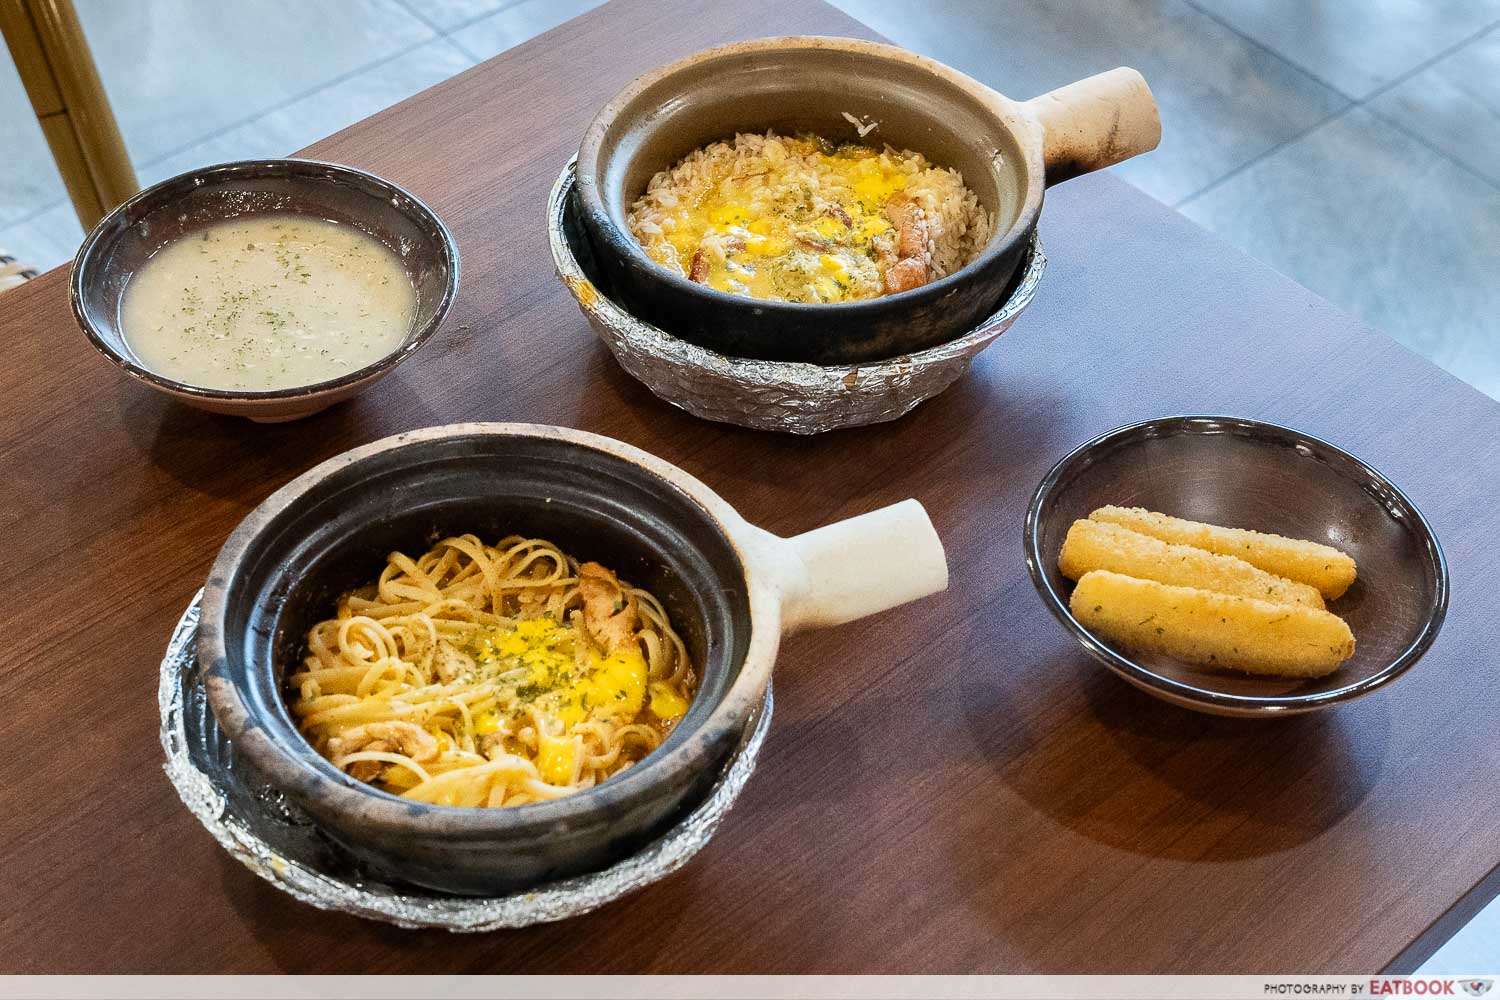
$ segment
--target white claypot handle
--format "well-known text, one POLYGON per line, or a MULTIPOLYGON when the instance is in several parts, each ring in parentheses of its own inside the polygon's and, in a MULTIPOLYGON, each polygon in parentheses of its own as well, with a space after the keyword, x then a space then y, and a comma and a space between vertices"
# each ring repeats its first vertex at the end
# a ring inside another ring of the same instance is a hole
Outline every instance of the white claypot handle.
POLYGON ((923 506, 913 498, 784 540, 789 585, 783 608, 783 624, 785 631, 840 624, 872 615, 941 591, 948 586, 948 570, 943 547, 923 506))
POLYGON ((1044 133, 1043 154, 1047 185, 1107 167, 1156 148, 1161 138, 1161 124, 1156 102, 1144 78, 1134 69, 1121 67, 1067 85, 1024 102, 1020 107, 1041 125, 1044 133))

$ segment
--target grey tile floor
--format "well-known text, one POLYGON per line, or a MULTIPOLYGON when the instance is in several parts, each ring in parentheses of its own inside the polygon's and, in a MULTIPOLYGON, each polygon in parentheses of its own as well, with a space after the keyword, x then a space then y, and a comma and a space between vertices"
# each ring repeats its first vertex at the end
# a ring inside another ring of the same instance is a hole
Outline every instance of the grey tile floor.
MULTIPOLYGON (((246 157, 284 155, 368 116, 597 5, 596 0, 178 0, 77 0, 76 5, 140 179, 147 184, 201 164, 246 157)), ((0 56, 0 246, 45 269, 70 259, 83 237, 10 59, 0 56)))
MULTIPOLYGON (((1165 133, 1160 150, 1115 169, 1121 176, 1267 263, 1371 322, 1490 395, 1500 398, 1500 0, 925 0, 832 0, 840 7, 899 43, 955 65, 1013 97, 1025 98, 1117 64, 1134 65, 1150 80, 1162 109, 1165 133)), ((592 0, 75 0, 143 182, 224 159, 287 154, 597 5, 592 0)), ((11 63, 0 58, 0 245, 46 268, 69 260, 82 237, 11 63)), ((1500 902, 1493 903, 1424 967, 1433 973, 1476 973, 1500 969, 1500 902)))
POLYGON ((1500 396, 1500 0, 1031 0, 1024 2, 929 0, 920 16, 905 5, 875 0, 832 0, 840 7, 902 44, 957 66, 1013 97, 1027 98, 1085 74, 1126 63, 1143 71, 1158 97, 1165 126, 1159 151, 1116 168, 1119 174, 1251 254, 1358 315, 1483 391, 1500 396))

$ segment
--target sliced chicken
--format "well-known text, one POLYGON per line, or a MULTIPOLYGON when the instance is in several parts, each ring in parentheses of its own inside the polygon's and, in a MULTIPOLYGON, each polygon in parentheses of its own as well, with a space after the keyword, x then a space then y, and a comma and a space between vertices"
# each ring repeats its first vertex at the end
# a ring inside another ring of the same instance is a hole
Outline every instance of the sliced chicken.
POLYGON ((584 603, 583 612, 584 625, 590 636, 606 651, 613 652, 627 646, 634 641, 639 623, 639 615, 636 597, 623 587, 615 574, 597 563, 589 562, 581 565, 579 571, 579 584, 584 603))
MULTIPOLYGON (((328 745, 329 755, 336 766, 343 767, 342 759, 361 750, 403 754, 419 764, 436 760, 440 752, 439 744, 433 735, 415 724, 402 721, 386 721, 366 724, 352 728, 343 736, 330 739, 328 745)), ((380 761, 363 760, 352 763, 348 769, 350 775, 358 780, 371 781, 378 777, 386 765, 380 761)))
POLYGON ((925 285, 929 280, 926 256, 928 233, 924 213, 914 199, 902 192, 897 192, 886 202, 885 213, 896 232, 895 261, 884 268, 883 277, 886 294, 894 294, 925 285))
POLYGON ((923 286, 929 281, 925 262, 918 258, 903 258, 883 272, 883 277, 886 294, 895 294, 923 286))

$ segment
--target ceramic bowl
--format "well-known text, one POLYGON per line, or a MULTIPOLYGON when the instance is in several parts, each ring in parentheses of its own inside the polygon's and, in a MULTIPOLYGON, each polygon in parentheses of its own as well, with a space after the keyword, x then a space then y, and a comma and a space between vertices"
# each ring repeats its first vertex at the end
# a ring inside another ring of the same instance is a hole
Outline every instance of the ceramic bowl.
POLYGON ((1434 531, 1412 502, 1383 475, 1343 450, 1300 431, 1248 419, 1219 416, 1174 416, 1120 427, 1082 445, 1058 462, 1038 487, 1026 516, 1024 543, 1028 569, 1047 607, 1095 659, 1145 692, 1187 708, 1221 715, 1276 716, 1323 709, 1366 695, 1394 681, 1416 663, 1435 640, 1446 613, 1449 587, 1446 563, 1434 531), (1128 653, 1089 631, 1068 610, 1072 584, 1057 570, 1058 555, 1070 525, 1099 507, 1113 505, 1144 508, 1207 523, 1250 528, 1333 545, 1353 556, 1359 569, 1355 585, 1327 608, 1347 621, 1356 639, 1356 654, 1333 673, 1317 679, 1278 678, 1204 671, 1161 656, 1128 653))
POLYGON ((70 291, 74 316, 94 347, 133 378, 184 403, 212 412, 243 416, 259 422, 280 422, 307 416, 347 398, 377 382, 414 353, 435 333, 457 292, 460 266, 458 248, 444 225, 427 206, 397 185, 352 167, 307 160, 283 159, 225 163, 189 172, 144 189, 107 215, 86 238, 73 263, 70 291), (394 351, 361 369, 316 384, 266 391, 242 391, 204 388, 170 379, 141 366, 125 341, 119 323, 121 301, 134 273, 164 244, 226 219, 272 214, 303 214, 356 227, 379 239, 396 254, 417 292, 417 303, 408 335, 394 351))
POLYGON ((702 52, 640 77, 603 107, 583 135, 576 168, 582 224, 621 304, 634 315, 673 334, 727 356, 828 365, 880 360, 923 350, 974 329, 995 311, 1032 238, 1046 185, 1123 160, 1156 147, 1161 132, 1155 102, 1137 71, 1120 68, 1019 103, 948 67, 893 46, 848 38, 794 37, 747 41, 702 52), (910 291, 871 300, 834 304, 771 302, 720 292, 677 275, 650 259, 628 229, 627 212, 654 175, 709 142, 766 130, 916 150, 940 166, 956 168, 996 223, 993 236, 974 261, 951 275, 910 291), (876 126, 863 137, 845 115, 876 126))
POLYGON ((244 520, 221 549, 204 591, 199 646, 210 706, 234 747, 332 836, 388 879, 450 892, 491 895, 598 869, 635 851, 702 798, 763 699, 783 631, 848 621, 942 590, 947 578, 943 550, 920 504, 912 500, 786 540, 751 526, 703 484, 662 460, 617 441, 578 431, 524 424, 461 424, 400 434, 330 459, 278 491, 244 520), (515 532, 546 536, 580 559, 599 561, 662 599, 702 678, 690 710, 661 746, 641 763, 595 788, 550 802, 490 810, 413 803, 348 777, 315 752, 299 733, 284 702, 283 673, 300 662, 307 628, 332 612, 338 595, 376 578, 391 550, 423 551, 448 534, 473 533, 491 539, 515 532))

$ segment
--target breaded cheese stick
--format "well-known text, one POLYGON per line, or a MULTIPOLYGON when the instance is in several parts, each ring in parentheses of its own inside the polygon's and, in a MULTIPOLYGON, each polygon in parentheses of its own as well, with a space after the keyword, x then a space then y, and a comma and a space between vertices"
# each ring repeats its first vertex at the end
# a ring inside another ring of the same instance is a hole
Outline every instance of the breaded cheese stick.
POLYGON ((1171 544, 1192 546, 1218 554, 1235 556, 1269 573, 1313 586, 1327 599, 1335 599, 1343 595, 1356 578, 1356 562, 1350 556, 1328 545, 1244 529, 1228 528, 1190 521, 1137 508, 1106 506, 1092 512, 1089 519, 1116 524, 1157 538, 1171 544))
POLYGON ((1272 575, 1236 557, 1216 554, 1190 546, 1169 544, 1157 538, 1106 521, 1076 520, 1069 530, 1059 556, 1059 570, 1075 582, 1090 570, 1104 570, 1167 584, 1255 598, 1277 604, 1293 604, 1323 610, 1324 601, 1315 587, 1272 575))
POLYGON ((1254 674, 1302 677, 1325 676, 1354 654, 1355 640, 1345 621, 1326 611, 1174 586, 1100 570, 1085 573, 1075 588, 1069 604, 1076 619, 1101 636, 1128 649, 1157 652, 1188 663, 1217 668, 1237 669, 1254 674))

